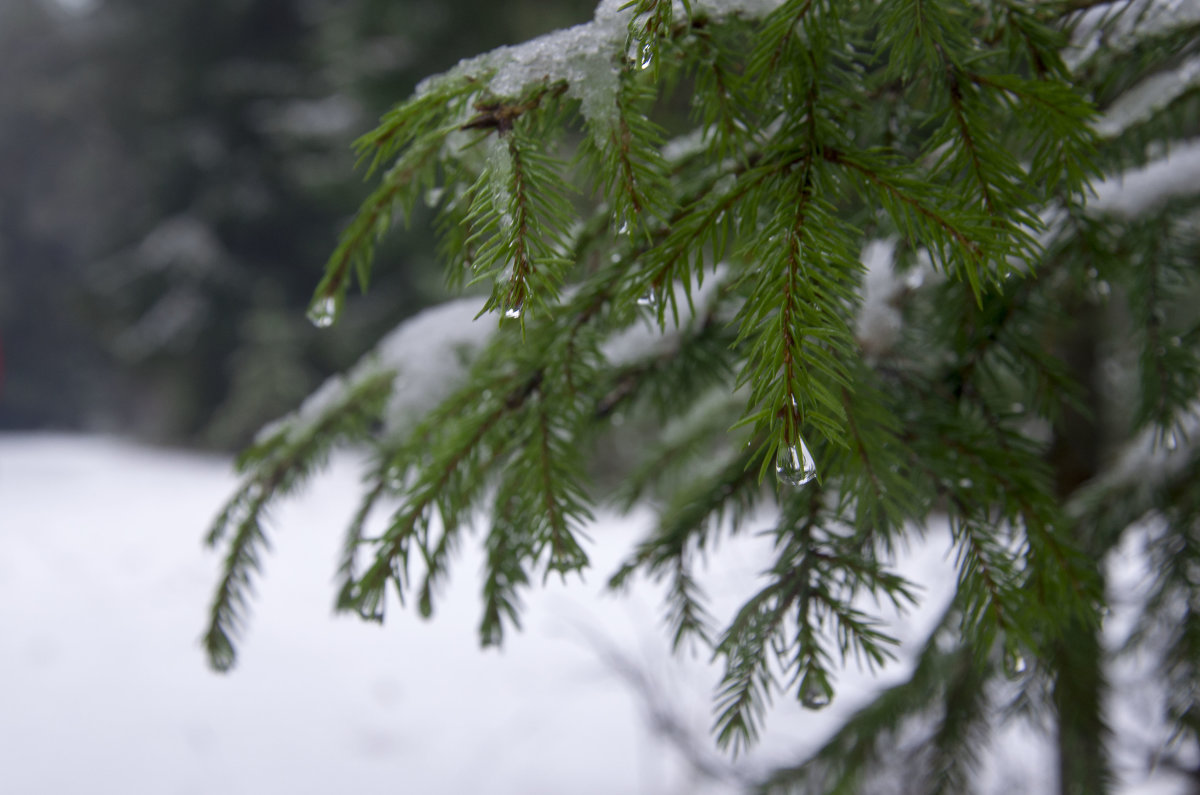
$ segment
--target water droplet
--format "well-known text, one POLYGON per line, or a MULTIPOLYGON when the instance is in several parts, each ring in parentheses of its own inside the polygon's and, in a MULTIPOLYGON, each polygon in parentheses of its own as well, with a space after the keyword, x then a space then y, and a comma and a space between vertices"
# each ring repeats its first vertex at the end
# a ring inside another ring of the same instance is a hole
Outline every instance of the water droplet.
POLYGON ((316 328, 328 328, 334 323, 337 313, 337 302, 333 296, 325 296, 314 301, 308 310, 307 317, 316 328))
POLYGON ((1173 429, 1165 436, 1165 445, 1168 451, 1175 451, 1179 446, 1179 435, 1177 430, 1173 429))
POLYGON ((648 69, 653 60, 653 48, 649 45, 644 45, 641 49, 639 63, 640 69, 648 69))
POLYGON ((817 473, 815 462, 802 438, 797 445, 792 445, 779 448, 776 460, 776 472, 778 480, 785 485, 796 486, 804 485, 814 479, 817 473))
POLYGON ((825 708, 831 703, 832 695, 825 684, 820 682, 814 677, 806 677, 801 693, 800 700, 804 707, 811 710, 817 710, 825 708))
POLYGON ((504 308, 504 317, 510 319, 518 319, 522 316, 524 307, 523 305, 523 301, 518 299, 518 300, 506 302, 504 308))
POLYGON ((1028 669, 1028 662, 1024 656, 1018 648, 1014 647, 1006 650, 1003 662, 1005 673, 1009 678, 1014 679, 1018 678, 1025 674, 1028 669))
POLYGON ((637 305, 641 307, 656 308, 659 302, 659 297, 657 292, 653 286, 650 286, 644 294, 637 299, 637 305))

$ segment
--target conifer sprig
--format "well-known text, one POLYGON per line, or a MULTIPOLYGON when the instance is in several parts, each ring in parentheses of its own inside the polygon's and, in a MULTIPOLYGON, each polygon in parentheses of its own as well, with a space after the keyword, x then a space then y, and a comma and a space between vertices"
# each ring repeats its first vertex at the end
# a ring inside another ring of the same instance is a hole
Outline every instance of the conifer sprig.
POLYGON ((234 642, 244 627, 253 577, 261 571, 263 552, 269 547, 265 527, 269 506, 282 497, 295 492, 320 466, 335 443, 365 437, 371 418, 378 414, 391 388, 394 373, 382 372, 354 384, 336 403, 310 424, 285 425, 243 453, 238 462, 239 469, 247 473, 242 485, 221 511, 210 529, 206 542, 212 548, 229 539, 221 577, 211 605, 209 623, 203 642, 211 664, 219 670, 228 670, 235 662, 234 642))
MULTIPOLYGON (((1198 51, 1194 23, 1155 28, 1134 3, 925 0, 873 3, 790 0, 776 4, 605 0, 591 24, 568 32, 578 50, 552 54, 542 42, 469 61, 429 82, 360 141, 360 155, 380 181, 331 257, 314 305, 341 308, 352 272, 366 285, 374 244, 421 200, 435 207, 451 284, 482 287, 479 310, 506 316, 450 395, 420 418, 376 437, 365 498, 349 529, 339 570, 339 606, 378 620, 396 597, 429 616, 464 537, 478 531, 485 551, 480 642, 496 646, 520 622, 522 593, 550 575, 580 572, 588 563, 587 527, 610 479, 588 463, 601 438, 636 439, 635 455, 620 451, 614 502, 627 509, 650 502, 659 516, 610 580, 616 588, 641 575, 665 583, 665 623, 673 644, 707 647, 723 665, 714 733, 737 753, 753 743, 771 699, 785 692, 812 710, 834 698, 838 667, 854 657, 869 668, 885 664, 895 647, 870 599, 901 609, 921 596, 892 566, 906 540, 944 522, 958 573, 954 598, 907 681, 881 694, 810 758, 772 778, 767 789, 851 792, 896 760, 886 742, 911 742, 914 780, 925 791, 966 792, 994 711, 997 678, 1028 713, 1068 709, 1065 663, 1072 638, 1096 644, 1105 576, 1098 562, 1140 521, 1160 523, 1154 549, 1162 566, 1142 614, 1165 627, 1161 670, 1183 692, 1196 681, 1197 620, 1165 621, 1197 592, 1195 414, 1200 385, 1200 325, 1195 310, 1196 191, 1121 205, 1086 191, 1101 168, 1111 195, 1119 170, 1160 158, 1146 143, 1194 132, 1195 86, 1128 113, 1129 92, 1198 51), (776 543, 763 586, 724 624, 708 608, 702 564, 717 542, 770 514, 776 543), (767 479, 779 453, 809 443, 820 475, 799 491, 767 479), (1184 460, 1142 467, 1119 464, 1119 449, 1144 443, 1150 457, 1178 447, 1184 460), (1125 58, 1065 46, 1108 32, 1125 58), (865 265, 867 241, 886 240, 895 262, 865 265), (1106 360, 1128 365, 1136 379, 1100 378, 1106 360), (391 512, 379 531, 370 516, 386 505, 391 512)), ((263 518, 271 500, 311 473, 334 442, 364 438, 368 418, 382 415, 389 375, 379 375, 313 417, 292 418, 246 457, 247 482, 218 521, 211 541, 233 536, 207 645, 214 664, 227 668, 265 536, 263 518)), ((1077 715, 1062 718, 1067 734, 1098 709, 1103 677, 1095 669, 1077 715)), ((1194 704, 1170 705, 1180 736, 1198 736, 1194 704)))

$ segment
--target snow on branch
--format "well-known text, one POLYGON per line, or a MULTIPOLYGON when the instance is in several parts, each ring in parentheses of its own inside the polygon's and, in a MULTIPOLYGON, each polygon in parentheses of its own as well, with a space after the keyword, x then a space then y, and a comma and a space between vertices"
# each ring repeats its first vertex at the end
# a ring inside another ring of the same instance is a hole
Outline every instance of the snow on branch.
POLYGON ((261 443, 283 432, 294 438, 306 433, 338 406, 345 395, 364 383, 387 371, 395 373, 393 385, 384 419, 386 433, 395 433, 404 423, 425 414, 450 393, 464 375, 472 353, 482 347, 496 330, 495 323, 487 319, 476 319, 480 301, 473 296, 448 302, 423 311, 404 321, 387 335, 346 374, 332 376, 308 398, 298 410, 261 430, 256 441, 261 443))
POLYGON ((1145 40, 1168 33, 1172 30, 1200 22, 1200 5, 1192 0, 1133 0, 1129 2, 1097 4, 1082 14, 1072 35, 1072 49, 1068 50, 1066 61, 1073 67, 1099 55, 1110 59, 1116 53, 1128 52, 1145 40))
POLYGON ((867 355, 875 356, 883 354, 890 350, 898 339, 902 324, 902 316, 895 302, 907 286, 895 269, 896 239, 872 240, 865 246, 861 257, 866 272, 862 285, 862 301, 856 322, 856 336, 867 355))
POLYGON ((1131 218, 1149 213, 1175 198, 1194 195, 1200 191, 1200 138, 1174 145, 1164 156, 1142 167, 1108 177, 1092 185, 1094 195, 1086 204, 1090 212, 1110 214, 1125 218, 1131 218))
POLYGON ((1133 486, 1157 487, 1183 472, 1192 462, 1191 450, 1193 442, 1200 437, 1200 395, 1193 403, 1178 413, 1172 426, 1165 429, 1159 426, 1149 426, 1129 440, 1088 491, 1098 493, 1133 486))
MULTIPOLYGON (((608 125, 616 122, 621 59, 629 58, 630 25, 634 20, 633 4, 624 0, 600 0, 592 21, 549 33, 518 45, 500 47, 487 53, 463 60, 446 73, 422 81, 417 88, 418 97, 448 79, 482 79, 489 75, 488 90, 497 97, 518 97, 538 83, 567 82, 569 96, 580 101, 583 114, 590 124, 608 125)), ((765 16, 780 5, 780 0, 706 0, 692 3, 693 13, 713 17, 740 16, 754 18, 765 16)), ((681 3, 674 2, 674 15, 685 18, 686 11, 681 3)), ((645 67, 649 63, 634 59, 639 66, 645 67)))
POLYGON ((1183 95, 1200 87, 1200 55, 1185 60, 1175 68, 1156 73, 1140 82, 1132 88, 1119 96, 1096 125, 1097 132, 1104 137, 1113 138, 1135 124, 1145 121, 1162 111, 1183 95))

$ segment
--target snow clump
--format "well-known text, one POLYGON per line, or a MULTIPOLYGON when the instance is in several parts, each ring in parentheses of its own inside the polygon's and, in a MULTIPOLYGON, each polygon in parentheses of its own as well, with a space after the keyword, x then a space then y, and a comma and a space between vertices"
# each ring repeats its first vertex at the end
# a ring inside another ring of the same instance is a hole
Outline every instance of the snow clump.
POLYGON ((396 434, 408 423, 436 407, 464 378, 470 359, 491 337, 497 327, 493 318, 476 319, 480 303, 475 296, 452 301, 424 310, 402 323, 388 334, 345 375, 334 375, 306 399, 297 411, 263 428, 256 438, 260 443, 283 432, 297 439, 338 408, 350 394, 367 381, 389 371, 395 374, 384 421, 385 433, 396 434))
MULTIPOLYGON (((582 114, 593 132, 603 132, 617 122, 617 99, 623 62, 626 58, 633 12, 627 0, 600 0, 592 21, 542 35, 519 45, 503 46, 484 54, 463 60, 448 72, 421 82, 417 88, 417 96, 425 93, 442 80, 491 74, 487 93, 499 98, 516 98, 540 83, 567 82, 567 95, 580 101, 582 114)), ((739 16, 755 18, 764 16, 780 6, 780 0, 704 0, 693 3, 694 12, 712 17, 739 16)), ((681 2, 673 6, 674 18, 687 18, 681 2)))

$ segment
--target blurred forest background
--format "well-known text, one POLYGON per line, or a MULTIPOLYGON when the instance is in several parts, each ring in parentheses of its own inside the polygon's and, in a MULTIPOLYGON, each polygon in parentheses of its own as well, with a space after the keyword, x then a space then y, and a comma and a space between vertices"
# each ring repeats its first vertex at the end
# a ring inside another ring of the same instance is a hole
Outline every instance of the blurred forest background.
POLYGON ((160 443, 233 450, 250 439, 261 425, 295 406, 328 375, 352 362, 401 319, 444 296, 429 223, 418 217, 408 233, 393 235, 379 257, 372 287, 333 330, 317 331, 305 319, 305 309, 339 232, 366 193, 350 144, 425 76, 448 68, 461 58, 590 19, 595 0, 504 0, 20 0, 0 1, 0 420, 0 431, 47 429, 109 432, 160 443))

